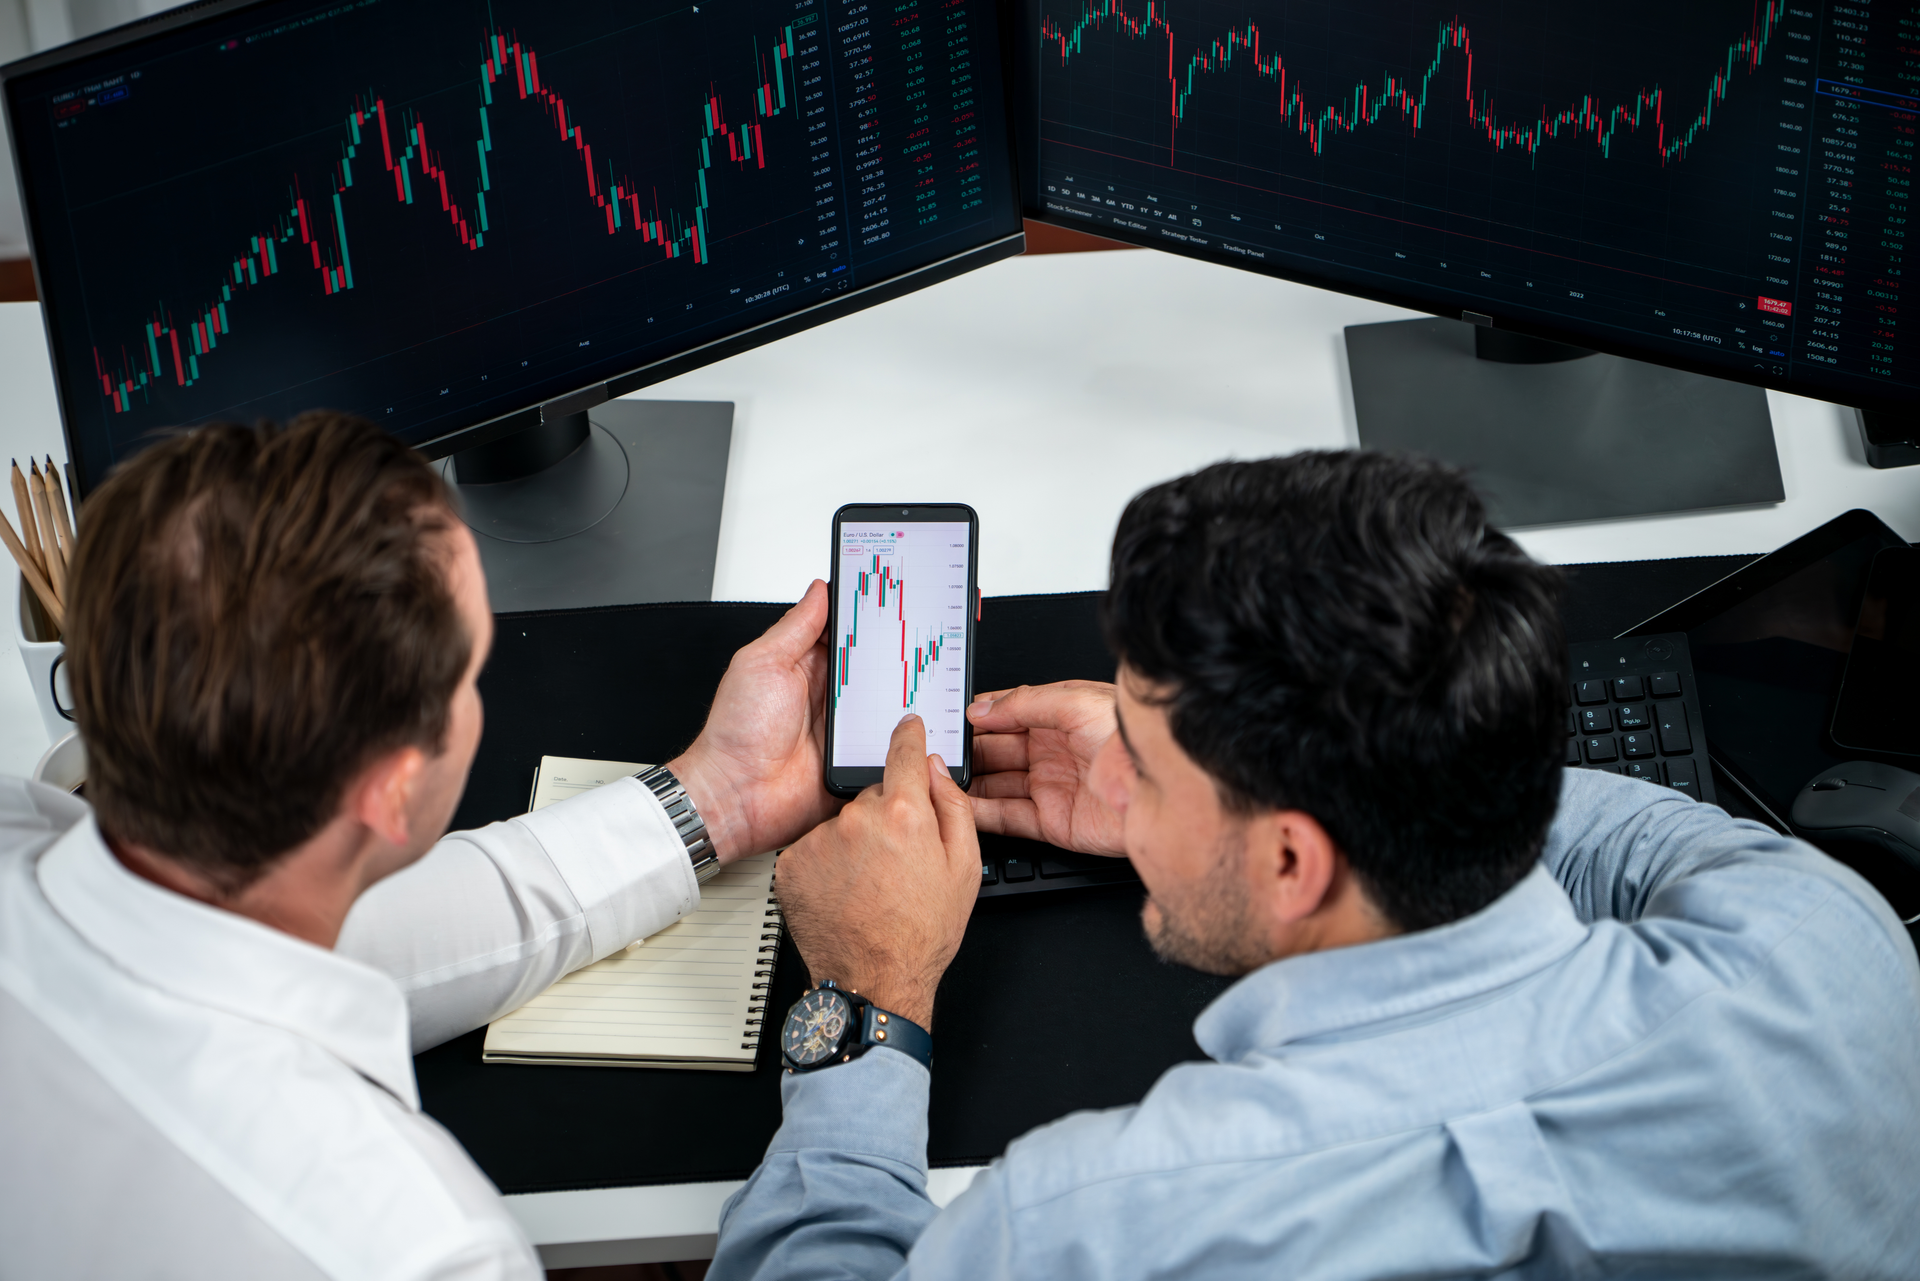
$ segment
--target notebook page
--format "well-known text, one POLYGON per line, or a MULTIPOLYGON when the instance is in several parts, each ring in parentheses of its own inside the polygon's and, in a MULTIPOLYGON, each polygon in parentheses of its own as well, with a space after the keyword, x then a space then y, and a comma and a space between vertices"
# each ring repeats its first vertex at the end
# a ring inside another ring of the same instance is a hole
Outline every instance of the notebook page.
MULTIPOLYGON (((778 916, 770 902, 775 856, 772 852, 731 863, 703 887, 700 907, 682 920, 563 979, 489 1028, 483 1056, 489 1062, 584 1062, 632 1065, 644 1063, 750 1071, 758 1044, 768 979, 777 946, 778 916)), ((630 774, 643 766, 544 756, 535 787, 541 805, 630 774)))
POLYGON ((533 789, 528 808, 530 812, 622 777, 635 775, 650 767, 646 764, 551 756, 543 756, 535 774, 533 789))
POLYGON ((754 993, 755 971, 770 969, 773 943, 761 937, 772 932, 767 914, 774 858, 770 853, 732 863, 703 888, 701 907, 680 922, 564 978, 519 1009, 491 1024, 484 1053, 497 1061, 503 1055, 578 1058, 736 1060, 750 1066, 758 1038, 754 993))

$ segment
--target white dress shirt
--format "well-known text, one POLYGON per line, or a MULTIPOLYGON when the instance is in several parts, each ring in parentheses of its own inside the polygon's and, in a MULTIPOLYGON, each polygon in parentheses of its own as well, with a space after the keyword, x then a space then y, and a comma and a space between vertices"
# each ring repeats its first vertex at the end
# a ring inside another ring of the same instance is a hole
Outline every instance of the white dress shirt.
POLYGON ((696 907, 700 892, 682 844, 657 801, 635 780, 623 780, 523 817, 445 838, 419 862, 361 897, 334 952, 181 896, 129 873, 107 849, 85 803, 41 785, 0 777, 0 1278, 539 1278, 540 1263, 486 1178, 444 1128, 421 1113, 410 1055, 507 1012, 561 976, 671 923, 696 907))

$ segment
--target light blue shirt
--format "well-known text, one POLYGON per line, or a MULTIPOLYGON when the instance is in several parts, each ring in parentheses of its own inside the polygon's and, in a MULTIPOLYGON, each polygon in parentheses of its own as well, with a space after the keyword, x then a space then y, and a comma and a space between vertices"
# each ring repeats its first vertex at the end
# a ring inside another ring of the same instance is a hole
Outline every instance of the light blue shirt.
POLYGON ((1807 845, 1647 783, 1570 770, 1540 867, 1486 910, 1445 927, 1272 963, 1237 982, 1198 1017, 1194 1034, 1212 1061, 1174 1067, 1137 1106, 1073 1115, 1019 1139, 944 1212, 925 1198, 928 1072, 904 1055, 876 1049, 851 1064, 783 1079, 785 1119, 757 1173, 725 1206, 711 1281, 739 1278, 1281 1278, 1706 1276, 1920 1277, 1920 967, 1905 929, 1862 878, 1807 845))

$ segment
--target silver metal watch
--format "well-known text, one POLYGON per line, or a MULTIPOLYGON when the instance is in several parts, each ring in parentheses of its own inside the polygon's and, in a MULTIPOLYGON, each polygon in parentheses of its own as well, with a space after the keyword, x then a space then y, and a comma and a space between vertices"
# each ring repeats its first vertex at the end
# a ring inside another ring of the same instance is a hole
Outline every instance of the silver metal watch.
POLYGON ((659 800, 683 842, 698 883, 706 884, 721 868, 705 823, 680 780, 665 765, 655 765, 633 776, 659 800))

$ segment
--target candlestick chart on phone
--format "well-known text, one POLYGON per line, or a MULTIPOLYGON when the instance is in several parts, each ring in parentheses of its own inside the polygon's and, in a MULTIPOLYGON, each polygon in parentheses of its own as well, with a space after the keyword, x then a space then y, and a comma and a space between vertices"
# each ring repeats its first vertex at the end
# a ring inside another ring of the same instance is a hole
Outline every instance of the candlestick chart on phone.
POLYGON ((817 20, 811 13, 715 51, 711 78, 672 98, 662 92, 649 123, 653 150, 678 152, 678 163, 665 173, 634 168, 618 129, 601 128, 570 85, 541 67, 541 50, 530 36, 503 24, 448 37, 471 51, 471 106, 452 106, 446 92, 428 95, 373 84, 309 104, 323 124, 306 138, 304 161, 284 168, 285 197, 275 208, 197 207, 190 216, 236 223, 225 259, 206 262, 198 294, 156 299, 144 316, 126 317, 126 339, 91 353, 100 393, 113 414, 129 413, 149 404, 157 387, 191 388, 216 373, 221 346, 247 327, 249 307, 261 291, 292 291, 321 299, 383 289, 386 283, 355 267, 359 230, 374 204, 404 209, 422 251, 433 237, 472 256, 472 275, 504 274, 502 231, 580 241, 590 237, 633 241, 656 259, 698 270, 726 253, 716 229, 716 169, 749 176, 767 170, 770 153, 800 148, 794 27, 817 20), (539 227, 502 228, 501 187, 529 181, 524 157, 504 155, 503 124, 509 125, 520 150, 539 144, 572 156, 572 181, 539 193, 551 213, 539 227), (523 127, 530 116, 543 126, 536 132, 523 127))
POLYGON ((910 645, 904 600, 904 587, 892 564, 883 564, 876 552, 870 566, 857 572, 851 593, 855 607, 845 635, 838 648, 833 687, 836 708, 851 679, 850 661, 861 642, 861 616, 866 612, 873 619, 867 625, 868 647, 884 651, 897 624, 898 642, 899 704, 902 714, 916 710, 923 677, 933 669, 943 655, 946 637, 940 624, 916 620, 910 645), (861 607, 871 604, 870 612, 861 607))
POLYGON ((959 746, 967 590, 966 552, 968 528, 965 524, 921 523, 894 530, 849 526, 843 529, 842 561, 830 688, 834 712, 836 765, 883 765, 890 736, 902 716, 916 712, 927 725, 929 751, 945 752, 951 761, 959 746))

